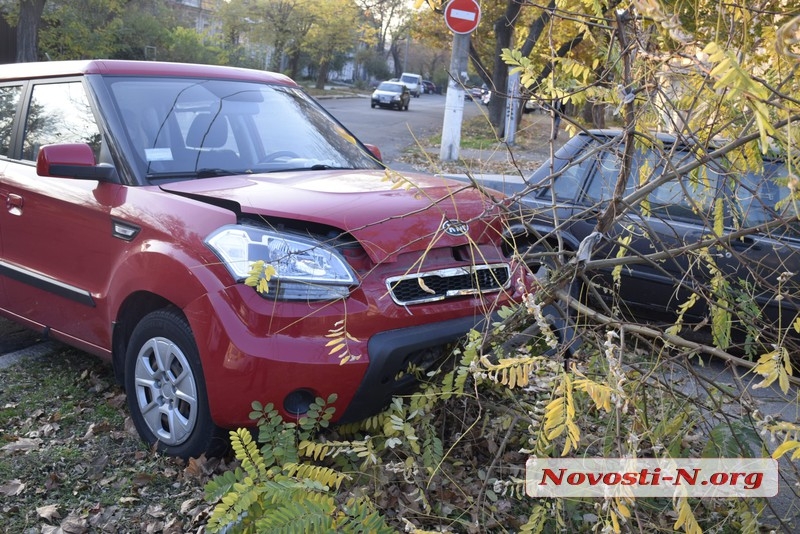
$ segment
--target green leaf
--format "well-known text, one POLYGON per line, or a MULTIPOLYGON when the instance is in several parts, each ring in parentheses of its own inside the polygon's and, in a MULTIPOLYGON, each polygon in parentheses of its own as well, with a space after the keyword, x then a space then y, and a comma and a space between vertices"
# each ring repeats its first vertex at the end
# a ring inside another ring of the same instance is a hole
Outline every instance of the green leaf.
POLYGON ((701 457, 706 458, 729 458, 738 457, 753 458, 758 456, 761 441, 758 434, 753 427, 742 421, 734 421, 730 423, 722 422, 712 429, 709 435, 709 439, 702 452, 701 457))

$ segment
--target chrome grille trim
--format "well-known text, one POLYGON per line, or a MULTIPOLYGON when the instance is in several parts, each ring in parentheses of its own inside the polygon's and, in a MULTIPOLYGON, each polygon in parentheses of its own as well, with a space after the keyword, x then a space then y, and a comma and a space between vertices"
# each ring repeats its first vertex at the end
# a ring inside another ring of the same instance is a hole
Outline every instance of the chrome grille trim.
POLYGON ((507 263, 459 267, 392 277, 387 279, 386 284, 393 301, 401 306, 434 302, 457 297, 498 292, 508 287, 511 282, 511 269, 507 263), (426 291, 422 284, 432 292, 426 291))

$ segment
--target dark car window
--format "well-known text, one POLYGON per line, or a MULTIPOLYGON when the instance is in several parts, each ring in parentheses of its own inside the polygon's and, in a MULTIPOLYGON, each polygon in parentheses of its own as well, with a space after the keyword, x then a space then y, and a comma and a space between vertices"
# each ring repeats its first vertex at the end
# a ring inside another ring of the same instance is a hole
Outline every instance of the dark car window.
POLYGON ((0 88, 0 156, 9 156, 10 145, 14 120, 20 96, 22 91, 21 86, 5 86, 0 88))
POLYGON ((383 82, 376 88, 379 90, 388 92, 401 93, 404 91, 405 87, 400 84, 383 82))
MULTIPOLYGON (((601 152, 597 160, 597 167, 586 188, 585 195, 589 201, 594 202, 608 201, 613 197, 613 193, 622 165, 622 151, 609 149, 601 152)), ((634 183, 633 176, 637 174, 636 169, 633 169, 627 181, 625 193, 626 195, 633 191, 634 183)))
MULTIPOLYGON (((553 185, 553 191, 557 200, 564 201, 573 201, 579 197, 585 176, 591 171, 594 160, 590 158, 574 164, 570 164, 564 168, 562 173, 555 181, 553 185)), ((545 188, 542 195, 545 198, 550 198, 550 192, 545 188)))
MULTIPOLYGON (((704 165, 665 183, 656 188, 648 197, 650 211, 654 214, 665 214, 671 218, 688 219, 699 219, 706 220, 711 212, 719 184, 719 175, 712 167, 704 165)), ((652 174, 650 179, 654 179, 679 168, 691 162, 695 157, 689 152, 677 151, 659 160, 653 151, 648 151, 647 164, 653 168, 652 174)))
POLYGON ((91 146, 98 160, 100 156, 101 136, 83 86, 80 82, 70 82, 66 83, 38 84, 34 86, 30 105, 25 124, 22 159, 35 161, 41 146, 56 143, 86 143, 91 146))
MULTIPOLYGON (((764 163, 763 173, 749 171, 742 175, 740 180, 734 181, 732 185, 735 202, 736 224, 746 228, 758 226, 775 219, 782 215, 794 213, 794 206, 791 200, 791 191, 787 185, 788 169, 783 162, 769 161, 764 163)), ((776 230, 779 233, 787 232, 787 236, 800 237, 800 232, 796 222, 776 230)))

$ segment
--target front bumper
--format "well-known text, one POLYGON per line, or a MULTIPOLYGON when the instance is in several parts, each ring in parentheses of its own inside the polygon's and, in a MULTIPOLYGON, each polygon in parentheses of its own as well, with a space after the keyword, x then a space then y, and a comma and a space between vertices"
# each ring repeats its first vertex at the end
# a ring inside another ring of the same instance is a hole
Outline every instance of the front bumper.
POLYGON ((435 357, 444 355, 436 349, 457 340, 471 329, 485 324, 485 312, 522 298, 515 290, 486 297, 467 297, 413 307, 413 314, 387 297, 375 300, 358 297, 324 304, 275 302, 261 297, 251 288, 238 284, 220 292, 207 293, 183 309, 196 339, 201 359, 212 419, 221 427, 233 428, 255 424, 249 417, 252 402, 270 403, 287 419, 296 419, 303 412, 292 408, 299 398, 305 401, 336 394, 334 422, 356 421, 382 410, 395 394, 406 392, 415 385, 413 374, 407 372, 410 366, 421 368, 432 365, 435 357), (330 334, 346 316, 346 331, 356 339, 347 345, 355 358, 342 358, 342 353, 331 352, 330 334))
POLYGON ((389 404, 393 396, 410 392, 416 386, 417 382, 413 374, 407 372, 410 366, 417 366, 427 370, 437 360, 436 355, 447 356, 440 349, 447 345, 460 339, 472 329, 480 330, 486 326, 487 318, 465 317, 458 319, 381 332, 372 337, 369 342, 369 365, 360 385, 347 409, 337 422, 344 423, 359 421, 380 411, 389 404))

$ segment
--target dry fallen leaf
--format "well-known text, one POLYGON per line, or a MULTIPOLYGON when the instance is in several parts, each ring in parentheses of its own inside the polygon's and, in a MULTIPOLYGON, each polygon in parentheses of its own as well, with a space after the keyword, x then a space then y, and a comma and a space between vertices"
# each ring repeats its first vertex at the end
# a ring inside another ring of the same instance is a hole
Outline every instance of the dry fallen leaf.
POLYGON ((208 473, 206 469, 206 464, 207 460, 204 454, 197 458, 190 458, 187 466, 184 470, 185 476, 189 479, 199 480, 208 473))
POLYGON ((16 452, 23 452, 38 449, 42 443, 40 439, 21 438, 16 441, 3 446, 0 450, 13 453, 16 452))
POLYGON ((26 485, 22 481, 18 479, 14 479, 0 486, 0 494, 7 496, 12 496, 21 494, 25 489, 26 485))
POLYGON ((54 504, 38 507, 36 510, 39 517, 47 521, 52 521, 55 519, 60 519, 61 517, 57 509, 58 505, 54 504))
POLYGON ((61 531, 65 534, 84 534, 89 532, 89 526, 86 520, 76 515, 71 514, 64 519, 59 526, 61 531))

